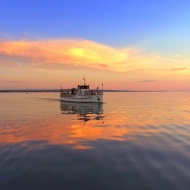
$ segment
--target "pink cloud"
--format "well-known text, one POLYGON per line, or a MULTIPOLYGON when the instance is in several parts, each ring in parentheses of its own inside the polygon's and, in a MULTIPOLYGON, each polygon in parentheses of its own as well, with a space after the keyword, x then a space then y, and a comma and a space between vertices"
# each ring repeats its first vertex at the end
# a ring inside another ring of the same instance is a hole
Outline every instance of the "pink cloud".
POLYGON ((70 64, 86 66, 98 68, 107 68, 112 69, 112 66, 117 63, 126 61, 127 58, 130 51, 124 51, 116 49, 100 44, 91 41, 85 40, 58 39, 53 40, 29 41, 0 41, 0 54, 9 57, 23 58, 33 62, 44 62, 51 63, 70 64))
POLYGON ((186 73, 189 71, 185 69, 189 63, 189 59, 175 58, 170 58, 162 57, 159 53, 151 54, 145 54, 145 53, 133 48, 119 49, 111 47, 91 41, 82 39, 45 39, 43 40, 22 40, 18 41, 2 40, 0 42, 0 53, 1 57, 0 66, 12 67, 13 66, 19 66, 36 68, 47 69, 59 69, 65 68, 71 69, 76 67, 85 68, 90 68, 102 70, 121 72, 135 73, 154 74, 154 73, 158 74, 174 72, 186 73))

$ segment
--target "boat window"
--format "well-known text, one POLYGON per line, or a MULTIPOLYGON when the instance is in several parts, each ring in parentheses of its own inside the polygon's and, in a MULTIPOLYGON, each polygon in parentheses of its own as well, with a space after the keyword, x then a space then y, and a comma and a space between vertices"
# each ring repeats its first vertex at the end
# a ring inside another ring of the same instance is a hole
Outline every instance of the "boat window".
POLYGON ((89 89, 89 85, 78 85, 78 89, 89 89))

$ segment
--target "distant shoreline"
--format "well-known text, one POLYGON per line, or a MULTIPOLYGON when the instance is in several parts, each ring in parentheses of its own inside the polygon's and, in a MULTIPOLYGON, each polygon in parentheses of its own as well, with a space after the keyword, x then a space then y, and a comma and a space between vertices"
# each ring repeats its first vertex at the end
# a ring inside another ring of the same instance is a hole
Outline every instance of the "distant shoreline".
MULTIPOLYGON (((60 92, 60 89, 38 89, 40 90, 36 89, 21 89, 17 90, 0 90, 0 93, 31 93, 46 92, 60 92)), ((135 91, 131 90, 102 90, 105 92, 168 92, 166 91, 137 91, 133 90, 135 91)))

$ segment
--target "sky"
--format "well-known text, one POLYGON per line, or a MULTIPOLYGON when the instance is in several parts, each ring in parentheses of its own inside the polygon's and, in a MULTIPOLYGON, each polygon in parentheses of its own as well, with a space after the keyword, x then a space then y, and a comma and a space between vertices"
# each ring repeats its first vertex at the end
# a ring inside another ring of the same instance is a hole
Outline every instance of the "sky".
POLYGON ((174 91, 190 91, 190 0, 76 0, 8 0, 0 1, 0 89, 47 89, 70 88, 75 87, 83 82, 83 76, 93 89, 103 83, 105 89, 131 90, 151 90, 155 91, 159 90, 174 91))

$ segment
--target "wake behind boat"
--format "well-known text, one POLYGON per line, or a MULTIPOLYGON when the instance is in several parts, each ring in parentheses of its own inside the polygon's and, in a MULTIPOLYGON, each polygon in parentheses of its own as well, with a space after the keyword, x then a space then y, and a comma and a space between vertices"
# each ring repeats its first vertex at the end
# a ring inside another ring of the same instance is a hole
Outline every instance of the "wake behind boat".
POLYGON ((103 101, 103 83, 102 85, 102 89, 101 91, 98 87, 95 89, 90 89, 89 86, 91 85, 86 85, 85 80, 86 79, 82 79, 84 80, 84 84, 82 85, 78 85, 77 88, 67 89, 63 89, 61 88, 60 96, 60 100, 70 102, 83 102, 102 103, 103 101))

